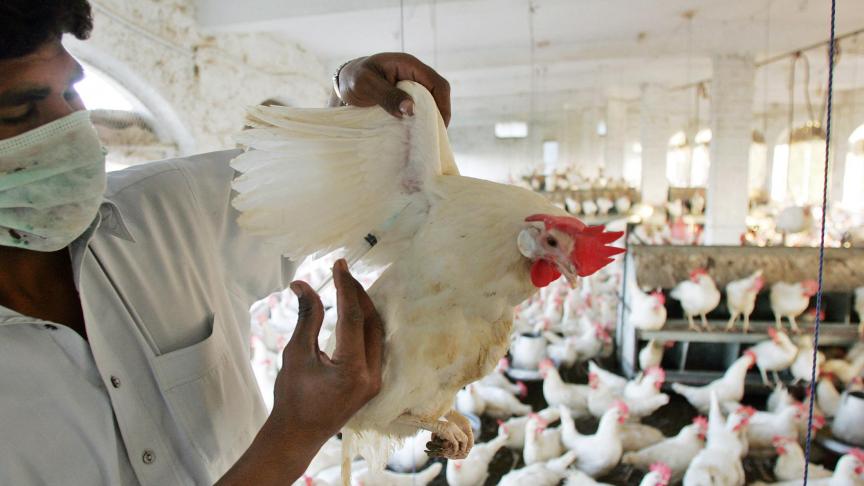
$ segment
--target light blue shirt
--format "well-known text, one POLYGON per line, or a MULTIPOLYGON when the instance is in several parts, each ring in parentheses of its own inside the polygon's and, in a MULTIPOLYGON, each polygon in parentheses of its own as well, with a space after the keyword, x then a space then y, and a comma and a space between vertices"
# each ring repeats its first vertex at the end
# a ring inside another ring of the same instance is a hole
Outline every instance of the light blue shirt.
POLYGON ((150 485, 213 484, 247 448, 267 416, 250 366, 249 305, 278 288, 293 274, 293 265, 281 259, 280 251, 241 231, 236 224, 237 213, 230 205, 232 170, 227 164, 239 151, 225 151, 147 164, 110 174, 105 202, 91 228, 69 247, 81 300, 89 343, 69 328, 22 315, 0 306, 0 485, 56 484, 73 485, 150 485))

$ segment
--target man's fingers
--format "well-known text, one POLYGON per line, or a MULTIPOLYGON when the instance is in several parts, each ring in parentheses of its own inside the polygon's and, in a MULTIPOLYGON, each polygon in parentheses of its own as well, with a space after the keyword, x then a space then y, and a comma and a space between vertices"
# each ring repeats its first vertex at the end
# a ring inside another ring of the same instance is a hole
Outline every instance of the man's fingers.
POLYGON ((381 106, 392 115, 397 117, 408 116, 413 116, 414 112, 414 101, 407 93, 399 89, 385 78, 374 72, 368 76, 368 88, 375 103, 381 106))
POLYGON ((323 320, 324 314, 324 308, 319 296, 306 282, 298 281, 290 283, 290 288, 298 296, 298 321, 292 336, 290 342, 304 350, 317 351, 318 337, 323 320))
POLYGON ((336 289, 338 318, 335 331, 336 337, 336 346, 333 357, 335 361, 343 361, 355 359, 365 360, 365 343, 363 325, 364 320, 363 313, 358 301, 356 281, 351 276, 344 258, 335 263, 333 270, 333 278, 336 289))
POLYGON ((412 71, 412 79, 428 89, 434 98, 445 124, 449 125, 451 114, 450 86, 448 81, 441 76, 430 67, 418 60, 416 60, 416 66, 412 71))
POLYGON ((359 282, 356 281, 358 300, 364 316, 364 328, 365 346, 367 367, 371 376, 377 377, 381 375, 384 334, 384 330, 382 321, 370 298, 359 282))

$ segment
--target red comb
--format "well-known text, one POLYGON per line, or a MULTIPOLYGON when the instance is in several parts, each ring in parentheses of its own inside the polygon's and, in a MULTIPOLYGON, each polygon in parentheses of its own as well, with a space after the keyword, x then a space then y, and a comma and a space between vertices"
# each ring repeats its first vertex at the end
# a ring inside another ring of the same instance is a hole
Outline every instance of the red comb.
POLYGON ((852 448, 849 453, 859 461, 864 463, 864 450, 857 448, 852 448))
POLYGON ((613 261, 612 257, 625 251, 624 249, 607 245, 621 238, 624 232, 606 232, 604 225, 592 226, 587 226, 576 218, 564 216, 554 216, 543 214, 535 214, 526 218, 525 222, 543 222, 547 230, 556 229, 570 235, 574 242, 574 247, 570 256, 571 260, 577 268, 577 274, 581 277, 590 276, 613 261))
POLYGON ((657 290, 649 294, 652 296, 658 301, 660 305, 664 305, 666 300, 665 296, 662 292, 661 290, 657 290))
POLYGON ((708 426, 708 419, 704 416, 701 415, 697 416, 692 420, 693 424, 694 424, 701 428, 707 428, 708 426))
POLYGON ((758 358, 757 357, 756 353, 754 351, 748 349, 748 350, 744 351, 743 356, 745 356, 751 358, 751 363, 748 368, 752 368, 752 366, 756 363, 758 358))
POLYGON ((666 464, 661 462, 657 462, 650 465, 649 472, 656 472, 660 477, 661 481, 657 486, 664 486, 668 483, 671 478, 672 473, 671 468, 666 464))
POLYGON ((818 282, 815 280, 809 279, 811 280, 806 280, 801 283, 805 294, 810 296, 815 295, 818 291, 818 282))
POLYGON ((750 406, 740 406, 736 411, 737 414, 743 415, 747 417, 751 417, 752 416, 756 413, 756 409, 754 407, 750 406))
POLYGON ((704 268, 699 267, 692 270, 689 275, 691 279, 694 279, 700 275, 708 275, 708 271, 704 268))

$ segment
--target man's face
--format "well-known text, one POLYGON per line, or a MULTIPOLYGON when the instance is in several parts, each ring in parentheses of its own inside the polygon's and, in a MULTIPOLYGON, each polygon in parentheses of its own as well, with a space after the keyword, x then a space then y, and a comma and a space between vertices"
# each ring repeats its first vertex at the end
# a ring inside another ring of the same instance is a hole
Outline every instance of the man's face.
POLYGON ((46 43, 32 53, 18 58, 0 60, 0 130, 0 140, 13 137, 85 108, 74 88, 74 84, 81 80, 83 73, 82 68, 64 48, 57 39, 46 43))

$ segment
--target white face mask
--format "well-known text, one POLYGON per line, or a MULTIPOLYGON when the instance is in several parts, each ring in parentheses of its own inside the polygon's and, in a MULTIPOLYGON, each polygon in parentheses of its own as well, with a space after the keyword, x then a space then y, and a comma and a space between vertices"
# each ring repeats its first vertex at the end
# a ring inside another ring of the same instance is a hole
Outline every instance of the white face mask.
POLYGON ((0 141, 0 245, 46 252, 62 249, 84 233, 93 221, 100 207, 106 187, 105 154, 87 111, 77 111, 72 114, 12 138, 0 141))

